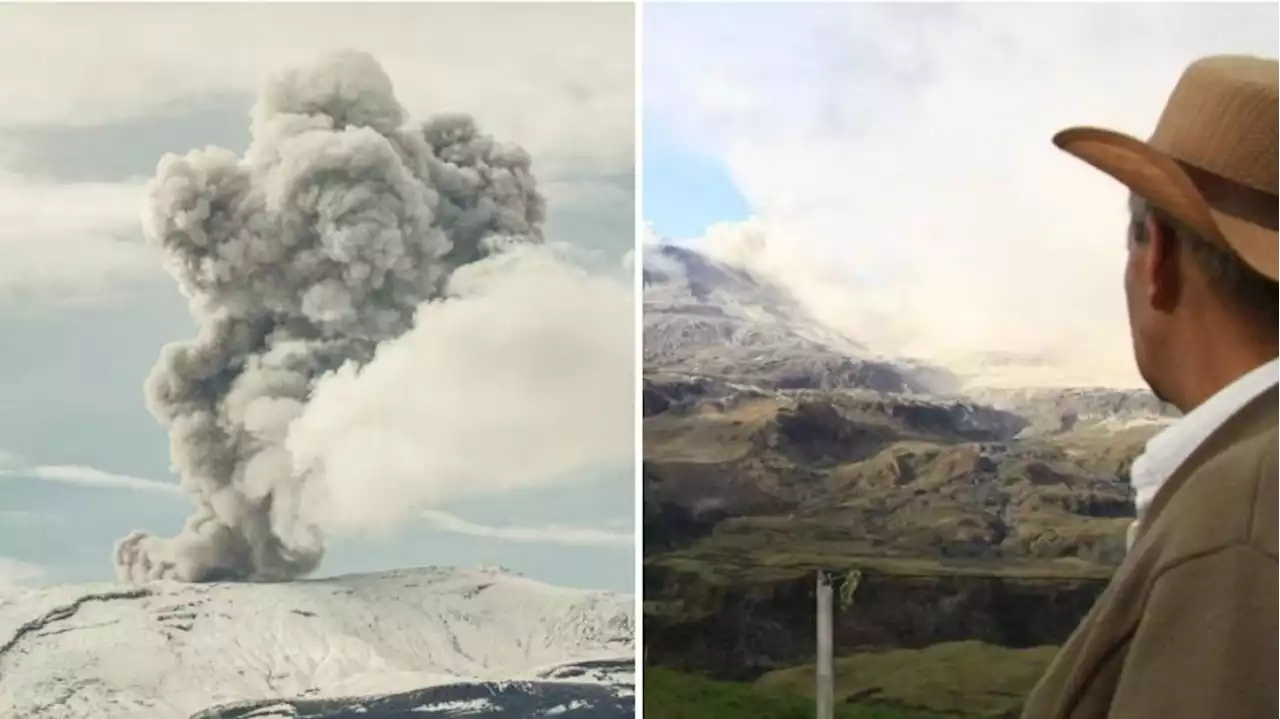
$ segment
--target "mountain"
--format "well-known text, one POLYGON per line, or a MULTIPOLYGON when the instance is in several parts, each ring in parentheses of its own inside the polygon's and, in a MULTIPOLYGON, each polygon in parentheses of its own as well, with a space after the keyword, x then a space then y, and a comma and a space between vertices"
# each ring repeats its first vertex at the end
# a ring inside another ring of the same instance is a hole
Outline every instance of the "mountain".
POLYGON ((59 586, 0 599, 0 716, 18 718, 277 717, 410 717, 632 716, 633 599, 621 594, 552 587, 502 571, 426 568, 271 584, 241 583, 59 586))
POLYGON ((888 360, 877 356, 857 342, 823 325, 785 288, 744 270, 714 259, 689 248, 668 245, 647 248, 642 276, 644 311, 643 361, 646 372, 668 371, 736 381, 777 389, 862 387, 891 392, 926 391, 950 384, 952 377, 936 369, 904 360, 888 360))
POLYGON ((1062 642, 1092 604, 1123 553, 1133 508, 1127 468, 1149 437, 1177 415, 1145 391, 1100 387, 1023 386, 1006 380, 1028 373, 973 376, 974 367, 1028 367, 1038 359, 992 354, 959 370, 883 354, 817 321, 785 287, 687 247, 656 246, 645 257, 644 469, 645 661, 724 679, 751 680, 765 673, 813 660, 813 580, 819 569, 851 580, 835 621, 836 652, 881 651, 971 641, 1019 649, 1062 642))

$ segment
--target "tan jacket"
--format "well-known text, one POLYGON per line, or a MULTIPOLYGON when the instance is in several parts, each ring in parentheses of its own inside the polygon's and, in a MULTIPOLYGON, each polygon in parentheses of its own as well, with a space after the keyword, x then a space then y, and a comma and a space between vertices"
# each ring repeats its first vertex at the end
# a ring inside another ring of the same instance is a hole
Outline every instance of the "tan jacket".
POLYGON ((1108 586, 1033 691, 1023 710, 1023 719, 1271 719, 1277 718, 1278 593, 1277 556, 1277 390, 1273 387, 1240 410, 1205 441, 1158 491, 1147 511, 1135 545, 1108 586))

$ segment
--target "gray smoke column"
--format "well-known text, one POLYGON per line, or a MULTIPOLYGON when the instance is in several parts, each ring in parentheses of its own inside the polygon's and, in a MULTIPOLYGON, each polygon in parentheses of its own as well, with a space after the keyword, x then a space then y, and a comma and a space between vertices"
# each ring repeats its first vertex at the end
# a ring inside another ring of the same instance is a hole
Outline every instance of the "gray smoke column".
POLYGON ((296 472, 284 443, 290 423, 303 412, 314 383, 324 372, 369 361, 379 344, 407 332, 421 303, 439 297, 452 271, 512 247, 540 243, 544 208, 524 150, 493 141, 467 116, 440 116, 410 127, 386 74, 370 55, 349 51, 325 58, 312 67, 286 72, 267 84, 253 112, 251 144, 243 158, 217 147, 162 158, 150 189, 143 223, 148 242, 160 249, 200 328, 195 340, 166 345, 145 386, 148 406, 170 431, 172 463, 198 506, 178 536, 167 540, 135 531, 115 546, 116 569, 123 580, 282 580, 315 570, 325 550, 322 532, 302 512, 306 474, 296 472))

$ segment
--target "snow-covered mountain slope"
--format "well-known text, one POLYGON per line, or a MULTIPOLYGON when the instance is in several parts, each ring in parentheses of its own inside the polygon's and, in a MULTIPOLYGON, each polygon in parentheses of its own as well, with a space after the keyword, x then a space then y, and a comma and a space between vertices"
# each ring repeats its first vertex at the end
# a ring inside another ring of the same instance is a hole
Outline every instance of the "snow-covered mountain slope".
POLYGON ((949 358, 945 367, 916 358, 888 356, 831 327, 824 325, 789 289, 761 275, 684 246, 657 243, 646 248, 644 255, 644 368, 647 375, 690 378, 774 390, 869 390, 881 393, 927 395, 949 403, 959 400, 989 404, 1025 415, 1036 429, 1110 422, 1123 424, 1166 423, 1176 414, 1144 390, 1088 387, 1061 373, 1049 357, 993 351, 949 358))
POLYGON ((138 587, 105 584, 55 587, 0 599, 0 716, 8 718, 116 717, 168 719, 186 717, 215 705, 252 700, 386 695, 438 686, 548 679, 548 671, 561 665, 599 660, 632 661, 634 625, 632 598, 628 595, 557 588, 497 570, 428 568, 272 584, 195 584, 161 583, 138 587))
POLYGON ((667 313, 709 318, 718 317, 728 323, 737 320, 752 326, 752 332, 738 338, 748 344, 758 341, 777 341, 784 338, 831 347, 853 355, 869 355, 866 348, 832 331, 814 319, 803 305, 785 288, 745 269, 733 266, 689 248, 675 245, 659 245, 646 248, 643 278, 646 309, 656 314, 667 313))
POLYGON ((646 248, 644 259, 644 363, 647 371, 668 370, 723 379, 737 379, 766 387, 789 388, 863 388, 893 392, 924 392, 950 382, 947 373, 905 360, 880 357, 866 347, 818 321, 788 289, 750 271, 730 265, 689 248, 673 245, 659 245, 646 248))

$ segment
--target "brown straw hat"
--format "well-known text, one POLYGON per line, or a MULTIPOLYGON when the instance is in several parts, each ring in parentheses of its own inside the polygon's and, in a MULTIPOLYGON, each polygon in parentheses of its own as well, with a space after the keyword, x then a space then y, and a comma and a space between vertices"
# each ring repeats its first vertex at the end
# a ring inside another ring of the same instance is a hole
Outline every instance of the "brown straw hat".
POLYGON ((1100 128, 1076 127, 1059 132, 1053 139, 1056 146, 1114 177, 1137 194, 1210 241, 1229 249, 1255 270, 1273 281, 1277 281, 1277 152, 1278 60, 1244 56, 1215 56, 1197 60, 1185 70, 1169 98, 1152 137, 1147 143, 1121 133, 1100 128))

